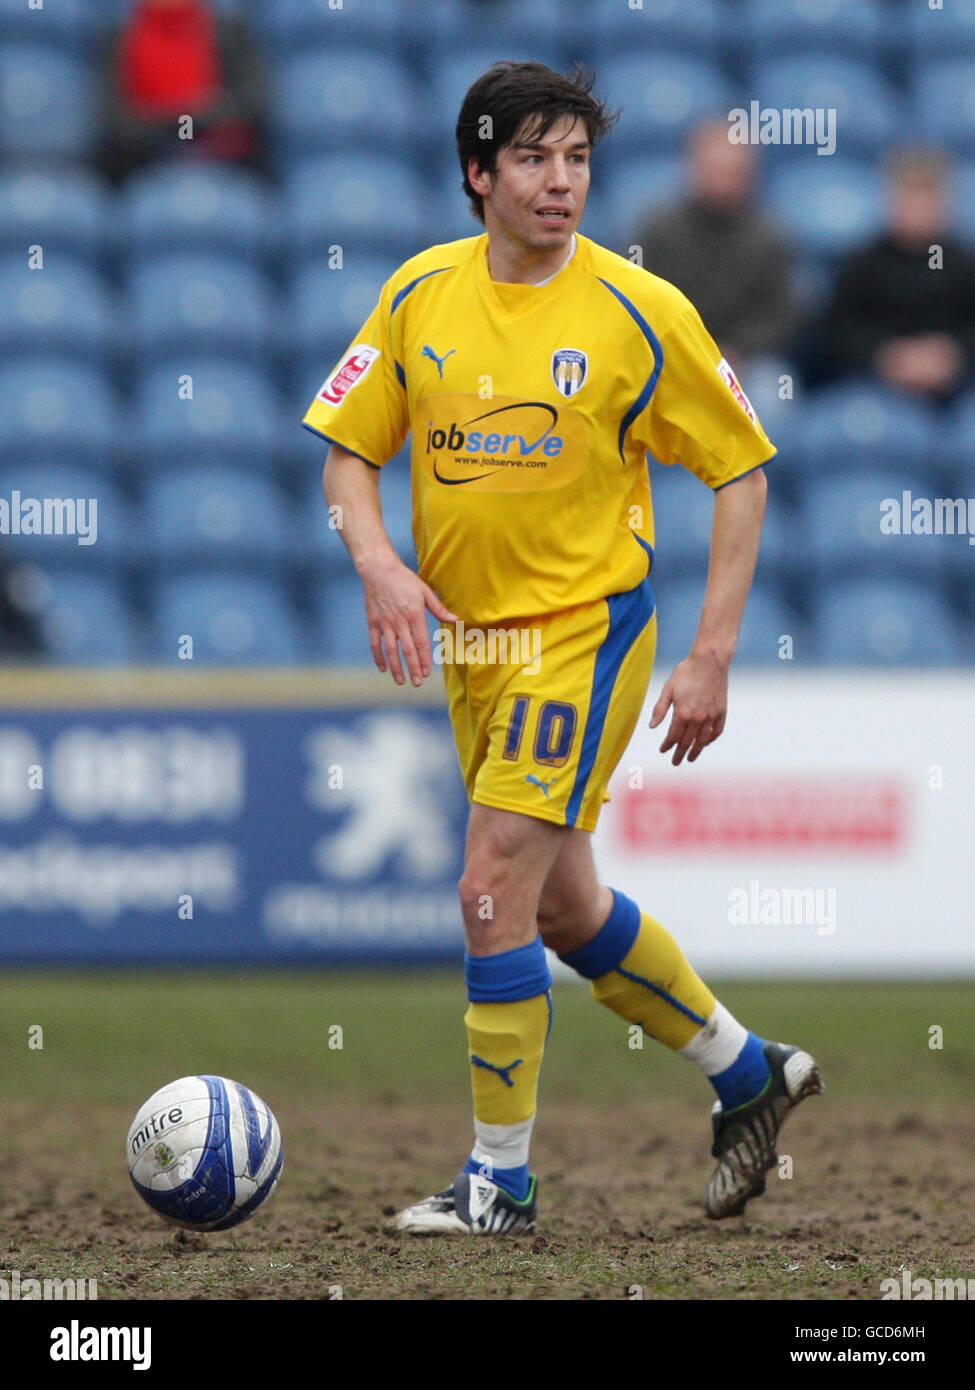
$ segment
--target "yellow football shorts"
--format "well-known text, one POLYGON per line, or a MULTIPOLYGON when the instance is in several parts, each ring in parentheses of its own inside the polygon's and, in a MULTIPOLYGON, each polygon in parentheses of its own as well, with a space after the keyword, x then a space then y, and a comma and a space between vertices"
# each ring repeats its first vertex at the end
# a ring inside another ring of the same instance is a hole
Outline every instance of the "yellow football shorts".
POLYGON ((441 652, 450 713, 462 774, 471 801, 591 831, 595 828, 610 778, 633 733, 647 693, 656 648, 656 617, 649 577, 631 591, 498 629, 447 628, 453 639, 441 652))

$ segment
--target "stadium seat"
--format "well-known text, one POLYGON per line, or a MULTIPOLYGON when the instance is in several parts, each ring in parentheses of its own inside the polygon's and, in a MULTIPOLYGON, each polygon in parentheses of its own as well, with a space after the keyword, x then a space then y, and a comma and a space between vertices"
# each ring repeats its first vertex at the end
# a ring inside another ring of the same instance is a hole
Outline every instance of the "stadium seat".
POLYGON ((41 40, 46 44, 56 44, 70 53, 84 53, 98 23, 97 6, 93 6, 89 0, 57 0, 57 4, 35 5, 30 7, 27 0, 0 0, 0 45, 27 43, 41 40))
POLYGON ((853 473, 832 477, 824 488, 818 478, 809 481, 800 504, 798 530, 804 541, 804 563, 813 579, 821 583, 849 577, 916 575, 936 580, 944 575, 946 563, 945 537, 895 533, 885 528, 900 517, 905 492, 914 497, 930 497, 930 491, 916 473, 878 470, 853 473))
POLYGON ((816 636, 821 660, 831 664, 895 666, 920 664, 955 665, 965 657, 957 621, 939 589, 914 582, 891 580, 852 580, 830 585, 821 591, 816 608, 816 636))
POLYGON ((619 124, 612 138, 614 160, 623 158, 625 151, 639 152, 643 157, 655 152, 671 155, 693 126, 705 119, 725 118, 734 104, 731 87, 718 67, 680 54, 640 56, 625 56, 605 61, 601 78, 605 90, 612 95, 612 106, 623 108, 619 124))
POLYGON ((0 257, 0 356, 32 357, 49 352, 97 360, 103 364, 119 351, 121 319, 112 293, 99 273, 83 263, 64 256, 52 257, 43 270, 29 270, 24 254, 0 257))
POLYGON ((607 179, 609 216, 613 231, 614 249, 623 248, 622 255, 636 239, 650 217, 680 200, 686 188, 682 161, 673 155, 613 163, 607 179))
POLYGON ((903 113, 892 89, 883 77, 870 66, 833 52, 829 57, 774 58, 754 66, 749 86, 761 106, 778 110, 803 109, 835 111, 834 145, 827 156, 819 156, 811 146, 804 147, 803 171, 811 162, 832 162, 834 154, 875 157, 897 138, 903 113))
POLYGON ((666 466, 651 460, 650 473, 655 530, 655 556, 653 570, 654 577, 676 575, 706 573, 714 507, 714 494, 711 488, 680 465, 666 466))
POLYGON ((96 265, 105 263, 114 244, 111 217, 114 208, 105 184, 91 175, 76 170, 52 172, 25 169, 0 173, 0 253, 16 253, 25 264, 30 247, 42 247, 45 268, 54 267, 63 255, 84 259, 96 265))
POLYGON ((138 661, 140 654, 139 635, 120 579, 106 575, 84 574, 65 571, 39 571, 36 593, 39 623, 48 659, 55 663, 78 665, 125 665, 138 661))
POLYGON ((908 49, 915 63, 938 58, 975 57, 975 7, 968 3, 949 0, 942 8, 934 10, 927 3, 907 5, 903 18, 907 37, 908 49))
POLYGON ((886 37, 892 27, 884 6, 876 0, 857 0, 853 5, 847 0, 745 0, 739 6, 734 27, 737 41, 745 52, 760 60, 779 59, 803 53, 850 56, 869 62, 877 60, 886 48, 886 37))
MULTIPOLYGON (((592 49, 592 31, 590 7, 587 0, 575 0, 571 6, 560 0, 532 0, 529 5, 520 0, 492 0, 488 6, 480 0, 427 0, 424 6, 424 33, 435 33, 442 44, 452 53, 482 49, 492 39, 496 40, 492 60, 536 56, 539 61, 562 64, 584 39, 592 49)), ((417 49, 420 36, 411 37, 409 29, 406 36, 412 52, 417 49)))
POLYGON ((157 253, 170 253, 177 247, 181 253, 207 252, 258 260, 276 244, 278 214, 263 183, 256 174, 242 169, 214 166, 187 168, 185 164, 171 162, 137 172, 119 195, 119 216, 123 245, 128 253, 138 258, 157 253))
POLYGON ((827 474, 846 474, 852 469, 883 469, 910 470, 923 475, 936 467, 939 438, 936 419, 924 405, 870 381, 852 380, 824 389, 814 395, 804 414, 802 450, 810 476, 819 478, 827 474))
POLYGON ((228 562, 235 564, 285 561, 290 557, 295 533, 294 517, 280 488, 270 479, 228 465, 209 464, 204 470, 192 465, 170 470, 148 481, 146 493, 147 546, 156 561, 178 564, 183 570, 189 567, 211 567, 228 562))
POLYGON ((369 641, 362 586, 356 574, 335 574, 326 575, 313 590, 310 657, 312 661, 326 665, 349 666, 373 666, 373 661, 369 641))
MULTIPOLYGON (((804 641, 805 633, 796 614, 776 586, 756 581, 748 598, 735 658, 736 664, 765 664, 779 661, 780 639, 785 636, 791 637, 798 647, 804 641)), ((705 578, 703 574, 697 578, 655 585, 658 602, 658 662, 669 676, 672 666, 687 656, 699 624, 705 589, 705 578)))
POLYGON ((94 367, 52 356, 25 363, 0 366, 0 466, 19 462, 26 457, 59 462, 68 456, 74 464, 103 469, 111 466, 119 443, 118 409, 113 388, 105 375, 94 367))
POLYGON ((839 156, 820 158, 810 151, 789 166, 781 165, 770 173, 767 190, 767 207, 794 243, 809 256, 832 260, 878 233, 883 223, 883 194, 881 177, 875 165, 839 156))
POLYGON ((337 155, 304 162, 292 169, 286 181, 286 204, 283 211, 288 224, 291 245, 297 262, 312 254, 320 255, 339 245, 345 253, 368 253, 404 259, 429 245, 428 189, 407 164, 380 157, 337 155))
POLYGON ((380 51, 386 49, 395 57, 404 27, 414 12, 409 0, 344 0, 340 9, 328 0, 261 0, 253 8, 251 15, 257 33, 270 47, 276 61, 314 46, 321 48, 349 43, 358 44, 380 51))
POLYGON ((180 359, 149 369, 136 381, 132 446, 143 469, 229 456, 242 465, 268 471, 274 466, 273 449, 279 404, 265 372, 215 359, 180 359), (193 398, 180 397, 181 382, 192 381, 193 398))
MULTIPOLYGON (((681 50, 703 58, 717 58, 727 29, 725 8, 714 0, 696 0, 692 5, 683 0, 652 0, 636 10, 615 0, 592 0, 588 24, 601 63, 621 53, 640 51, 644 48, 655 53, 665 50, 681 50)), ((607 88, 610 105, 615 105, 617 98, 614 90, 607 88)))
POLYGON ((180 252, 156 257, 131 269, 128 298, 128 313, 133 345, 144 365, 152 364, 153 359, 184 352, 220 354, 259 363, 266 361, 280 334, 280 316, 274 309, 274 295, 264 275, 246 263, 220 256, 180 252))
POLYGON ((81 160, 89 153, 93 138, 92 76, 87 61, 39 43, 9 43, 0 48, 0 157, 9 162, 18 161, 24 163, 48 157, 81 160))
POLYGON ((943 147, 959 156, 975 157, 975 85, 971 58, 952 58, 925 64, 916 71, 914 86, 914 110, 912 124, 915 135, 943 147))
POLYGON ((964 162, 955 170, 949 181, 952 191, 957 230, 962 237, 970 243, 975 242, 975 158, 964 162))
MULTIPOLYGON (((279 67, 271 101, 271 123, 281 157, 286 160, 318 154, 345 155, 357 150, 367 153, 378 150, 398 156, 425 140, 429 117, 429 104, 423 100, 407 69, 394 59, 369 49, 326 45, 284 60, 279 67)), ((395 202, 387 208, 392 216, 395 202)))
POLYGON ((325 256, 311 257, 308 262, 299 268, 293 280, 288 321, 289 336, 296 352, 308 357, 316 354, 322 365, 322 379, 337 354, 350 344, 376 306, 383 285, 396 268, 396 262, 390 259, 357 255, 349 258, 341 268, 331 269, 325 256))
POLYGON ((459 163, 454 154, 444 162, 443 171, 426 203, 426 212, 429 228, 429 244, 438 244, 480 235, 484 232, 484 226, 472 214, 467 196, 463 191, 459 163))
POLYGON ((158 579, 155 585, 151 639, 151 660, 162 663, 178 662, 181 637, 192 637, 194 665, 290 665, 301 661, 302 636, 296 614, 282 582, 262 576, 218 573, 158 579))

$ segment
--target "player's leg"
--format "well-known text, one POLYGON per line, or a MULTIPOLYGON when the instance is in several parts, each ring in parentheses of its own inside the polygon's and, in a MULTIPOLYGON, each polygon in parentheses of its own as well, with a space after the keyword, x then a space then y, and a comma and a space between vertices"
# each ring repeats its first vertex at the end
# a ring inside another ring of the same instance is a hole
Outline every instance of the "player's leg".
POLYGON ((701 1068, 716 1091, 713 1156, 719 1160, 709 1183, 706 1210, 714 1219, 742 1212, 747 1201, 764 1190, 766 1170, 775 1162, 775 1140, 786 1113, 802 1099, 823 1089, 817 1066, 806 1052, 764 1040, 745 1028, 714 996, 693 970, 669 931, 626 896, 599 883, 588 832, 573 831, 565 842, 543 888, 539 906, 538 927, 545 944, 590 981, 594 998, 701 1068))
POLYGON ((463 1171, 451 1189, 401 1212, 397 1225, 415 1234, 459 1233, 500 1234, 532 1226, 535 1213, 535 1185, 529 1171, 529 1150, 542 1057, 551 1024, 551 978, 536 920, 540 891, 568 831, 552 822, 485 805, 472 805, 460 894, 466 939, 465 973, 469 1005, 465 1016, 473 1096, 475 1141, 463 1171))

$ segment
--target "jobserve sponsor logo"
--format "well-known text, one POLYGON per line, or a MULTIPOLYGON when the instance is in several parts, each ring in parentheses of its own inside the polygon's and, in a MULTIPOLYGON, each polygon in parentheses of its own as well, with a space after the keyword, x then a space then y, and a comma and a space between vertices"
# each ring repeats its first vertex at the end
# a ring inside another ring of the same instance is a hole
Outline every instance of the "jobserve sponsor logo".
POLYGON ((545 402, 495 399, 489 411, 476 408, 482 404, 473 397, 446 395, 420 401, 419 427, 415 432, 430 478, 442 487, 502 491, 563 485, 579 474, 585 449, 585 429, 580 416, 545 402))

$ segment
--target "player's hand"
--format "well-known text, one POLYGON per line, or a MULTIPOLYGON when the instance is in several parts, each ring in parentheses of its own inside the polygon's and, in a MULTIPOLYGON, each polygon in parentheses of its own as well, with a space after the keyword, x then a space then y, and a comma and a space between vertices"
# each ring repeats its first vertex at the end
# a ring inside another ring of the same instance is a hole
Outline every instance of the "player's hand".
POLYGON ((724 730, 727 708, 728 665, 712 654, 692 652, 675 670, 665 685, 653 710, 650 727, 655 728, 663 721, 669 709, 674 708, 670 724, 660 750, 661 754, 673 749, 672 765, 679 765, 686 754, 688 762, 694 762, 706 746, 716 740, 724 730))
POLYGON ((375 664, 380 672, 391 671, 394 681, 400 685, 405 684, 404 661, 414 686, 418 686, 430 675, 432 667, 431 649, 425 614, 427 609, 442 622, 456 623, 460 620, 448 610, 431 588, 394 554, 373 563, 362 571, 370 644, 375 664))

